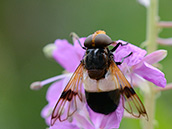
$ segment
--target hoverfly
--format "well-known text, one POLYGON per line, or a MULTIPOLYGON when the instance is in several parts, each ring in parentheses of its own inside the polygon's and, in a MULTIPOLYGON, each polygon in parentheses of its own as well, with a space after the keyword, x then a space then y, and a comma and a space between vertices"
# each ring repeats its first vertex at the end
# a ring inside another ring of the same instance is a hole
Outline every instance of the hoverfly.
POLYGON ((71 116, 72 116, 77 109, 78 100, 82 102, 84 101, 82 94, 82 84, 84 84, 85 95, 86 97, 86 101, 89 107, 95 112, 107 115, 115 111, 119 104, 121 96, 122 98, 123 106, 129 113, 135 117, 147 116, 146 111, 141 101, 130 84, 121 71, 118 67, 118 65, 122 64, 123 60, 128 57, 132 54, 132 52, 127 56, 123 58, 121 62, 114 62, 113 52, 120 46, 126 45, 128 44, 117 43, 111 40, 111 38, 103 31, 100 30, 87 37, 84 43, 84 47, 80 44, 82 48, 86 51, 84 56, 79 65, 66 86, 55 106, 55 107, 52 113, 51 122, 52 126, 58 118, 60 122, 66 120, 71 116), (108 47, 109 45, 116 44, 117 45, 110 50, 108 47), (124 100, 127 105, 129 106, 124 105, 124 100), (132 111, 136 108, 136 112, 132 111))

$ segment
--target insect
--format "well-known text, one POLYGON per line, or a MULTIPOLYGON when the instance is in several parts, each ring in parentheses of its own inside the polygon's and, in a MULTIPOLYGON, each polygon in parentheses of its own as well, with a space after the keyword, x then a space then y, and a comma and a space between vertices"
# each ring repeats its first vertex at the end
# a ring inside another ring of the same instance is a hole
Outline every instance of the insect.
POLYGON ((84 89, 85 93, 86 101, 89 107, 95 112, 107 115, 115 111, 119 104, 121 96, 122 98, 123 106, 129 113, 135 117, 147 116, 146 111, 141 101, 130 84, 121 71, 118 67, 118 65, 121 65, 124 59, 132 55, 132 52, 127 56, 123 58, 121 62, 114 62, 113 52, 120 46, 126 45, 128 44, 117 43, 115 47, 114 46, 111 50, 107 47, 117 42, 112 41, 110 37, 103 31, 100 30, 87 37, 84 43, 84 47, 80 44, 82 48, 86 51, 84 56, 79 65, 66 86, 55 106, 55 107, 52 113, 51 124, 52 126, 58 118, 60 122, 66 120, 73 115, 77 108, 78 101, 82 102, 84 101, 82 93, 82 84, 84 84, 84 89))

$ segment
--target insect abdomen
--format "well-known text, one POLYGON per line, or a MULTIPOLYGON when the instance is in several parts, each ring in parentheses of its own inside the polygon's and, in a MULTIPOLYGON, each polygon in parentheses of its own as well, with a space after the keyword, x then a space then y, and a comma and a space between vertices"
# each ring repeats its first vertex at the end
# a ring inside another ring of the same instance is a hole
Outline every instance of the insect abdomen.
POLYGON ((85 91, 86 99, 89 106, 94 112, 101 113, 106 115, 116 110, 119 104, 120 96, 120 92, 117 88, 116 90, 104 92, 89 92, 85 91))

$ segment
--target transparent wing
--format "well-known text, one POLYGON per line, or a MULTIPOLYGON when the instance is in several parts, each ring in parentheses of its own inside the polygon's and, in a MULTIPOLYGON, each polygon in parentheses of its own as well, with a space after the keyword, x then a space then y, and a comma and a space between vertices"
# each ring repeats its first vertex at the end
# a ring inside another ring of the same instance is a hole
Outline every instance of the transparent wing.
POLYGON ((82 102, 83 102, 82 91, 82 85, 83 69, 83 63, 80 63, 80 64, 72 76, 70 80, 66 86, 59 99, 56 104, 52 113, 51 121, 51 125, 53 125, 58 118, 60 122, 68 119, 77 109, 77 105, 79 101, 82 102))
POLYGON ((111 64, 110 68, 114 77, 114 81, 115 79, 118 87, 115 88, 119 88, 120 85, 120 87, 121 93, 123 97, 123 106, 127 112, 134 116, 135 117, 140 118, 138 117, 143 116, 147 118, 148 120, 148 117, 144 106, 134 90, 131 85, 125 77, 123 73, 121 71, 117 66, 114 61, 111 64), (125 103, 124 101, 125 99, 125 103))

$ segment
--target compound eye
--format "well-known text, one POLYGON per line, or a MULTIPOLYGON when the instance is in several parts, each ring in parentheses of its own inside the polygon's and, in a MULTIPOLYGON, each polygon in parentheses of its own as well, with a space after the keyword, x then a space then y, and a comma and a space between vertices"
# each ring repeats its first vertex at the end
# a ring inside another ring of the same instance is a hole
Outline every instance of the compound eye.
POLYGON ((111 38, 107 35, 105 34, 101 34, 103 33, 99 34, 95 33, 93 34, 88 36, 85 41, 84 44, 85 47, 90 48, 104 48, 111 44, 112 42, 111 38))
POLYGON ((98 34, 95 38, 95 46, 98 47, 106 47, 111 44, 109 43, 112 43, 112 40, 111 39, 108 35, 104 34, 98 34))
POLYGON ((86 39, 84 43, 84 46, 88 48, 92 47, 92 39, 93 35, 89 35, 86 39))

